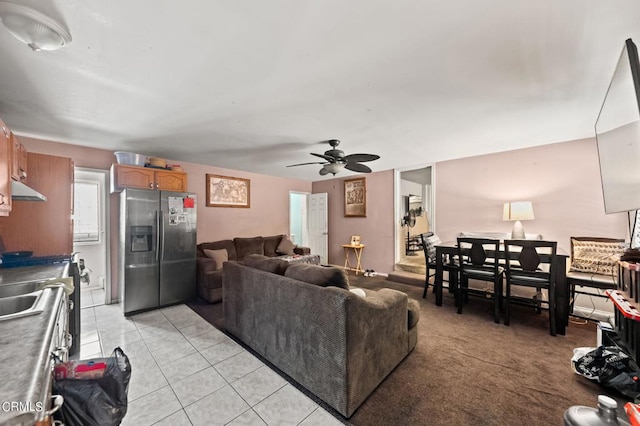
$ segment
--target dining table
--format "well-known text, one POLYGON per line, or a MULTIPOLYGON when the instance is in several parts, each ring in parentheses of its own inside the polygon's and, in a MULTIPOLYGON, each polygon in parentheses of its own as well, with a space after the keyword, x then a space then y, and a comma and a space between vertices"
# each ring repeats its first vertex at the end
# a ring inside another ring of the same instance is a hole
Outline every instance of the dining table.
MULTIPOLYGON (((570 287, 567 282, 566 276, 568 253, 564 250, 558 247, 557 252, 556 277, 555 287, 556 313, 556 332, 562 335, 566 335, 566 328, 569 322, 570 306, 570 287)), ((445 262, 452 262, 454 258, 458 256, 458 252, 457 241, 448 241, 435 245, 436 257, 436 264, 434 282, 435 304, 442 307, 443 301, 443 274, 445 262)), ((501 242, 500 246, 498 256, 504 260, 505 256, 504 246, 501 242)), ((493 253, 488 253, 489 256, 493 256, 493 253)))

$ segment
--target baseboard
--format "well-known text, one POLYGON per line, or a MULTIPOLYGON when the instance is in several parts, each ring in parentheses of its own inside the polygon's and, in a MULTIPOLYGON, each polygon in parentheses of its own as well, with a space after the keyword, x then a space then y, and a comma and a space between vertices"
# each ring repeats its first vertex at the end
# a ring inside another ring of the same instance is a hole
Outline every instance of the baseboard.
POLYGON ((572 315, 575 316, 586 319, 598 321, 608 321, 611 316, 612 318, 613 313, 608 311, 598 310, 597 309, 580 306, 574 306, 572 315))

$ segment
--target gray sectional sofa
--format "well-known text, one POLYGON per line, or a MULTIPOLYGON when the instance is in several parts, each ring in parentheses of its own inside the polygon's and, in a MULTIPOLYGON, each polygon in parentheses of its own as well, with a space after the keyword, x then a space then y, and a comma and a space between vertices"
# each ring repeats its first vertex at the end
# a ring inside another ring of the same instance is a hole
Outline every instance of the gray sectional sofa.
MULTIPOLYGON (((222 298, 222 290, 223 262, 228 261, 241 261, 247 256, 253 254, 264 255, 268 257, 283 257, 288 255, 277 251, 284 236, 284 234, 265 237, 261 236, 245 238, 237 238, 197 244, 197 273, 196 278, 197 294, 204 299, 211 303, 219 302, 222 298), (226 252, 224 259, 216 259, 207 256, 205 250, 219 251, 226 252)), ((292 255, 306 256, 306 260, 313 262, 319 262, 319 257, 310 257, 310 249, 306 247, 295 246, 292 250, 292 255)))
POLYGON ((252 256, 244 262, 229 262, 225 264, 223 278, 223 304, 225 329, 265 358, 298 383, 346 417, 350 417, 383 380, 411 351, 417 343, 418 302, 409 298, 406 294, 392 289, 364 290, 365 297, 350 291, 347 278, 342 268, 303 264, 287 265, 276 259, 252 256))

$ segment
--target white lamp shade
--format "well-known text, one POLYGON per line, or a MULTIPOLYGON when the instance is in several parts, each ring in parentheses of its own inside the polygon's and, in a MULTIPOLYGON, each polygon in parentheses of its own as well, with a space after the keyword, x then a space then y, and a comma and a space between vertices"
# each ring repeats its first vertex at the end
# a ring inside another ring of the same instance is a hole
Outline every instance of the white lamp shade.
POLYGON ((532 205, 532 201, 519 201, 517 202, 504 203, 503 210, 503 220, 507 221, 512 220, 534 220, 534 214, 532 205))
POLYGON ((0 19, 9 32, 17 39, 31 47, 34 51, 45 50, 55 50, 67 44, 71 41, 71 36, 68 30, 54 19, 36 10, 29 7, 4 1, 0 1, 0 19))

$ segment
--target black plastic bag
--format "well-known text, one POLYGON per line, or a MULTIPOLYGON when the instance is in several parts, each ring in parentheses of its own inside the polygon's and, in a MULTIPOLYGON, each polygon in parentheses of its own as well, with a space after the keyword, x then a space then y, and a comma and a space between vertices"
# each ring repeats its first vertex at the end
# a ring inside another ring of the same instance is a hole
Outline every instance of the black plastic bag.
POLYGON ((572 364, 574 371, 578 374, 600 383, 605 386, 616 390, 623 395, 635 399, 640 398, 640 369, 634 360, 627 354, 619 348, 615 346, 601 346, 597 348, 578 348, 574 350, 574 356, 572 359, 572 364))
POLYGON ((56 419, 60 420, 67 426, 100 426, 119 425, 127 412, 127 402, 128 387, 131 376, 131 365, 128 358, 119 346, 113 352, 111 356, 100 360, 106 361, 106 367, 101 378, 84 379, 68 378, 53 380, 53 393, 63 395, 64 403, 56 415, 56 419))

